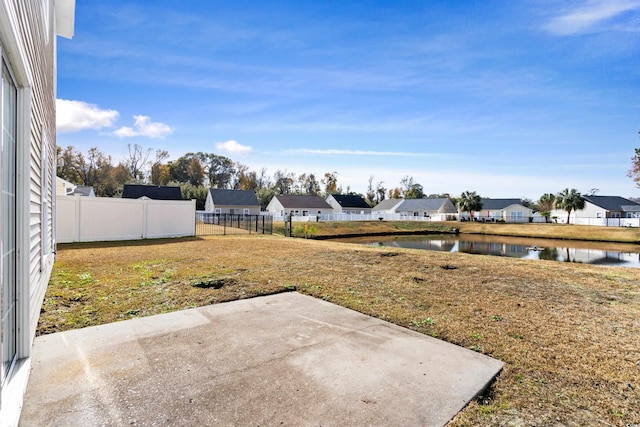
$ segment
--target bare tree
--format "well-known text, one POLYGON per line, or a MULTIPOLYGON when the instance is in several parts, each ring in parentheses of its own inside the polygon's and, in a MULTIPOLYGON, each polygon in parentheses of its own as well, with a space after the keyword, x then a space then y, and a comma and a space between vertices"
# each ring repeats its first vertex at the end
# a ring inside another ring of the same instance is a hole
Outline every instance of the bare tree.
POLYGON ((133 180, 144 180, 145 176, 145 170, 149 165, 149 158, 153 150, 152 148, 144 149, 138 144, 133 145, 129 144, 127 145, 128 153, 125 154, 124 165, 128 170, 133 180))
POLYGON ((384 182, 383 181, 379 181, 376 185, 376 204, 380 203, 381 202, 386 198, 387 189, 383 186, 384 182))
POLYGON ((376 204, 375 202, 376 192, 374 188, 373 181, 374 183, 374 176, 372 175, 371 174, 368 180, 368 184, 366 193, 365 197, 366 201, 370 206, 374 206, 376 204))

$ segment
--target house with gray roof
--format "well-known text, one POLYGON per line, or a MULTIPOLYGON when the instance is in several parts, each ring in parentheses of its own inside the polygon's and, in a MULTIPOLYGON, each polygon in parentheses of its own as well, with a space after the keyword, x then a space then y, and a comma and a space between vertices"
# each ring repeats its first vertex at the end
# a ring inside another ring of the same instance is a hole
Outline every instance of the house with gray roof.
POLYGON ((76 186, 73 191, 70 195, 77 195, 87 197, 96 197, 95 192, 93 186, 76 186))
POLYGON ((482 206, 481 210, 474 213, 474 219, 485 222, 503 222, 516 223, 529 222, 533 215, 533 210, 523 205, 522 199, 510 198, 495 199, 485 198, 481 199, 482 206))
POLYGON ((343 213, 346 214, 358 214, 362 215, 366 214, 370 214, 372 209, 362 196, 350 194, 349 195, 337 194, 331 194, 326 199, 327 203, 333 207, 334 213, 339 214, 343 213))
MULTIPOLYGON (((640 218, 640 203, 618 196, 600 196, 593 195, 589 196, 583 196, 585 203, 584 209, 571 212, 571 222, 574 223, 574 218, 576 219, 575 223, 590 223, 585 221, 589 219, 604 220, 595 222, 592 224, 604 225, 603 221, 609 219, 640 218)), ((567 211, 555 209, 551 213, 552 217, 556 217, 557 222, 567 223, 567 211)))
POLYGON ((579 211, 581 215, 588 217, 605 218, 640 218, 640 203, 635 202, 625 198, 616 196, 594 196, 583 196, 585 203, 585 207, 583 210, 579 211))
POLYGON ((333 207, 328 204, 326 200, 319 196, 309 195, 278 195, 273 197, 267 206, 266 210, 274 215, 279 216, 291 215, 292 216, 318 216, 333 214, 333 207))
POLYGON ((56 196, 71 196, 76 195, 88 197, 95 197, 95 192, 93 186, 82 186, 76 185, 62 178, 56 176, 56 196))
POLYGON ((449 198, 423 198, 421 199, 386 199, 381 202, 372 209, 373 214, 379 213, 394 214, 399 214, 403 216, 416 217, 434 217, 438 219, 444 219, 455 216, 458 212, 458 210, 449 198))
POLYGON ((261 206, 257 198, 256 193, 252 190, 234 190, 210 188, 207 194, 205 205, 205 210, 209 212, 234 214, 255 215, 260 214, 261 206))

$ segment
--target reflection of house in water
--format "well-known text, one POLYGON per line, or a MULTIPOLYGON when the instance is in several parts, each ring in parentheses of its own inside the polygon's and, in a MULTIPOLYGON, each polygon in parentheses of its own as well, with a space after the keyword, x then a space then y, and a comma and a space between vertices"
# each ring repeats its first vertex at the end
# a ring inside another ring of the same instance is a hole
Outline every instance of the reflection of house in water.
POLYGON ((499 256, 518 257, 523 257, 527 255, 528 251, 524 245, 510 244, 498 242, 489 242, 475 241, 459 240, 456 251, 473 254, 481 254, 499 256))
POLYGON ((626 253, 593 249, 559 248, 557 259, 558 261, 605 265, 632 263, 636 263, 640 262, 640 254, 636 253, 626 253))
POLYGON ((409 240, 396 241, 387 243, 388 246, 392 246, 404 248, 415 249, 423 249, 439 251, 452 252, 456 244, 456 240, 454 239, 436 240, 426 239, 424 240, 417 240, 413 241, 409 240))
POLYGON ((453 237, 439 235, 427 237, 405 237, 383 238, 371 243, 377 246, 390 246, 402 248, 430 250, 499 256, 536 260, 542 260, 630 267, 640 267, 640 254, 636 252, 624 252, 608 251, 600 249, 592 249, 556 247, 557 241, 546 241, 542 239, 510 239, 505 237, 503 241, 490 241, 496 236, 488 237, 468 236, 463 240, 459 240, 453 237))

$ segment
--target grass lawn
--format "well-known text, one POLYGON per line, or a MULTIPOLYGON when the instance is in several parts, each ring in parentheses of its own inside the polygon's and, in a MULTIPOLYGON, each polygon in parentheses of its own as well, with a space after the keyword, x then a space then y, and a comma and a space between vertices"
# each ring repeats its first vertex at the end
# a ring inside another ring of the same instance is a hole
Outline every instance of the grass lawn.
POLYGON ((452 425, 609 425, 620 426, 640 424, 640 273, 635 269, 391 248, 366 247, 334 242, 257 235, 251 236, 225 236, 134 242, 60 245, 39 323, 38 334, 48 333, 294 289, 500 359, 507 365, 487 394, 468 406, 453 420, 452 425))

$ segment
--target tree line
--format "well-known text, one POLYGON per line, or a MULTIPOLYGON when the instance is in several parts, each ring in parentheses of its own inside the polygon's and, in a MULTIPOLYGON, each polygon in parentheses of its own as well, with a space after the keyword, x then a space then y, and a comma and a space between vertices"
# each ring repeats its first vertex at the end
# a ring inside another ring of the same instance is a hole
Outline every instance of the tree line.
MULTIPOLYGON (((384 181, 377 181, 371 174, 365 194, 353 192, 349 186, 343 188, 338 182, 338 173, 334 171, 326 172, 321 177, 313 173, 299 173, 277 170, 271 176, 264 167, 259 171, 250 171, 248 166, 215 153, 189 152, 173 161, 167 161, 169 154, 166 150, 157 150, 129 144, 122 160, 115 164, 111 156, 103 154, 97 147, 90 148, 86 154, 70 146, 63 149, 57 146, 57 176, 77 185, 92 186, 96 195, 102 197, 120 197, 125 184, 173 185, 181 188, 182 197, 186 200, 196 199, 197 210, 204 210, 208 188, 214 188, 255 191, 263 210, 275 195, 286 194, 298 194, 326 196, 333 194, 358 194, 372 207, 388 198, 416 199, 421 198, 450 198, 461 212, 481 211, 481 197, 474 192, 466 191, 456 198, 447 193, 426 194, 422 185, 409 176, 403 177, 398 186, 389 188, 384 186, 384 181)), ((577 190, 568 188, 558 193, 545 193, 536 202, 526 198, 521 203, 548 219, 552 209, 563 209, 569 213, 584 207, 582 196, 577 190)), ((632 159, 632 167, 627 174, 640 186, 640 149, 635 149, 635 155, 632 159)), ((590 194, 595 194, 598 190, 593 188, 590 194)))
POLYGON ((255 191, 263 210, 275 195, 286 194, 298 194, 326 196, 333 194, 356 194, 362 196, 372 207, 388 198, 450 197, 450 194, 425 194, 422 186, 411 177, 407 176, 402 179, 398 187, 386 188, 383 181, 376 181, 374 176, 370 176, 366 193, 362 194, 351 191, 350 187, 343 188, 338 181, 338 172, 330 171, 320 176, 313 173, 297 173, 279 169, 270 175, 265 167, 258 171, 250 170, 248 166, 215 153, 190 152, 172 161, 167 161, 169 154, 166 150, 157 150, 129 144, 122 160, 115 163, 112 157, 103 153, 96 147, 90 148, 86 154, 70 146, 65 148, 57 147, 57 176, 77 185, 92 186, 96 195, 100 197, 120 197, 125 184, 178 185, 185 200, 197 199, 197 209, 204 209, 208 188, 214 188, 255 191))

